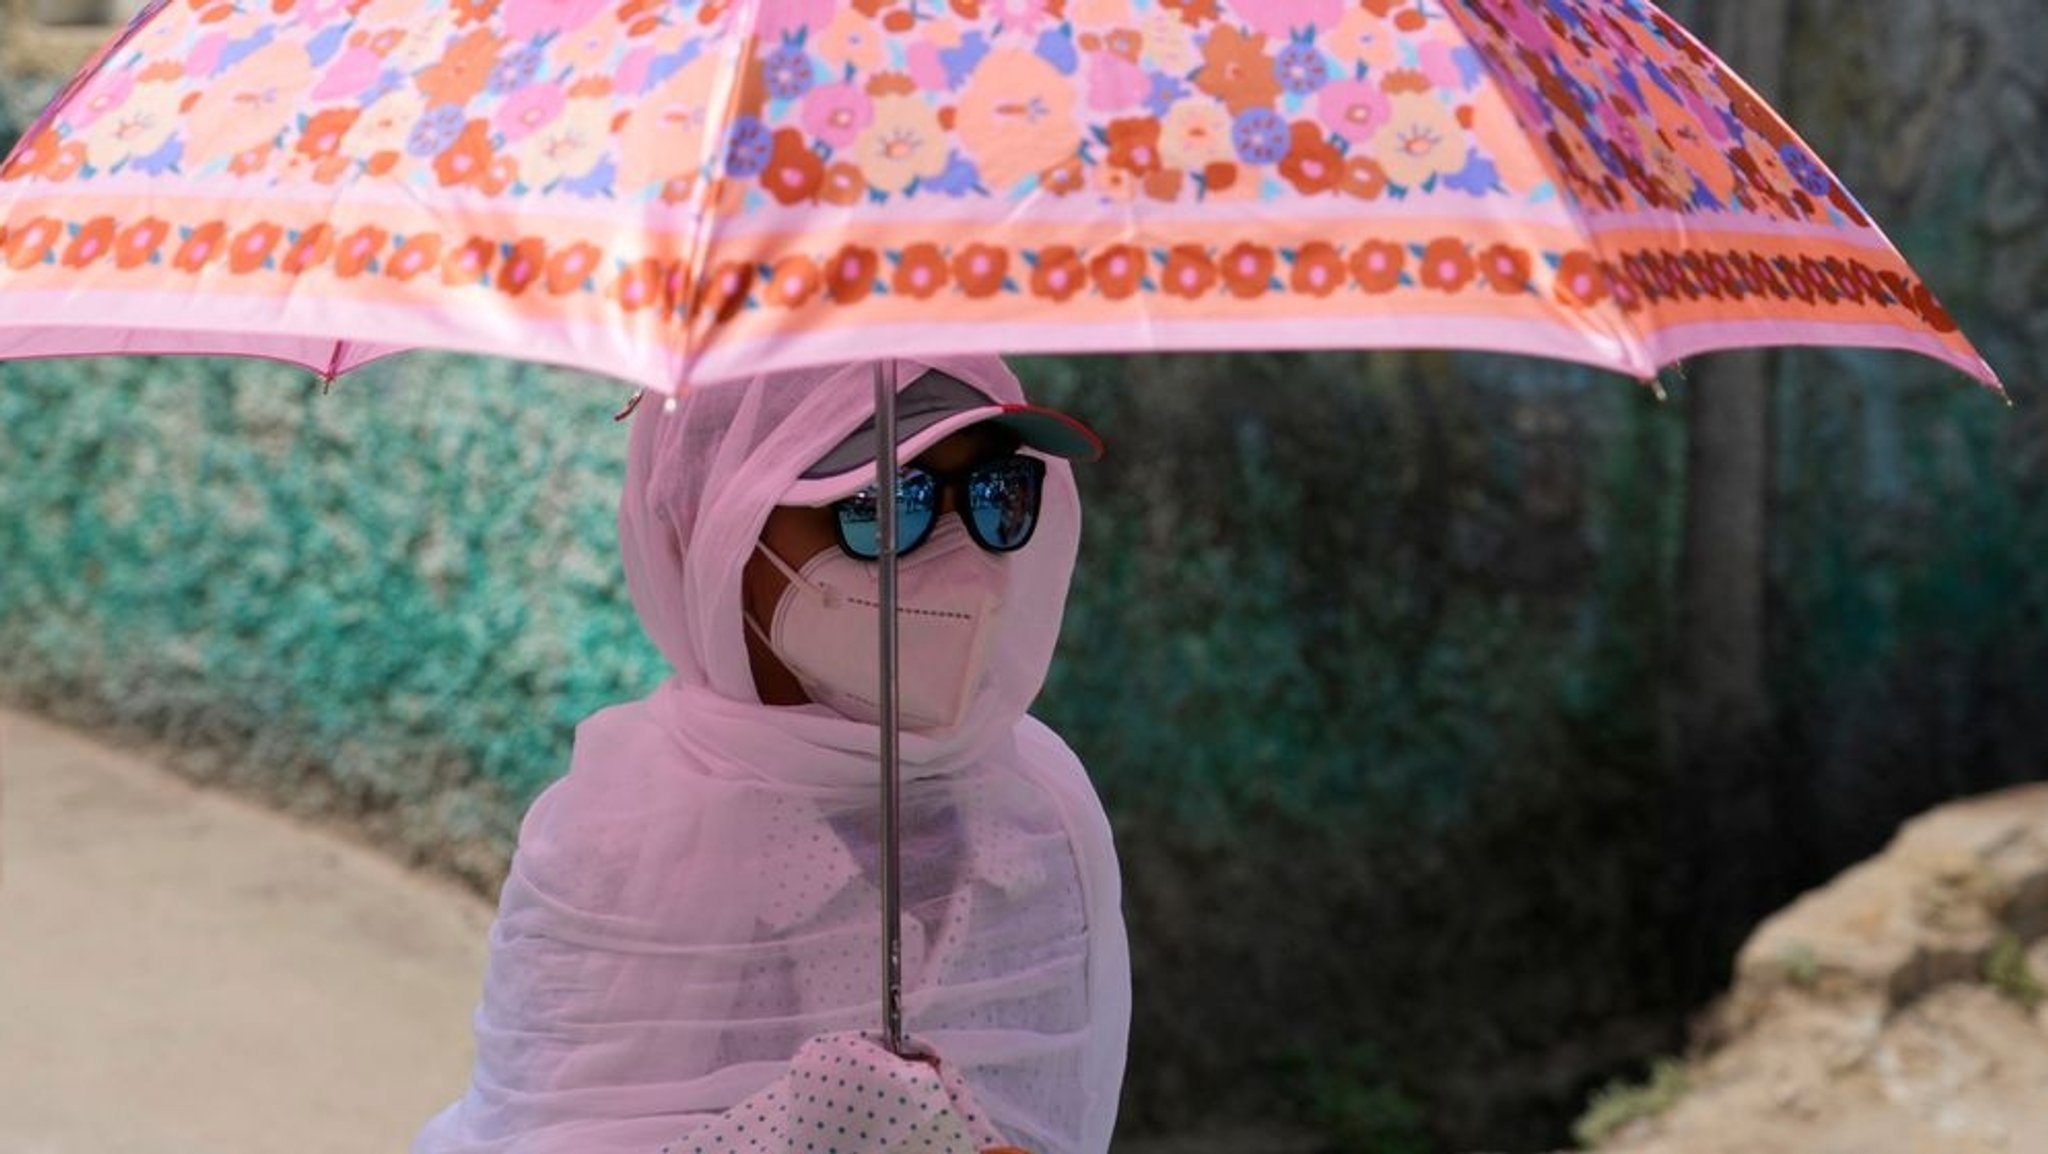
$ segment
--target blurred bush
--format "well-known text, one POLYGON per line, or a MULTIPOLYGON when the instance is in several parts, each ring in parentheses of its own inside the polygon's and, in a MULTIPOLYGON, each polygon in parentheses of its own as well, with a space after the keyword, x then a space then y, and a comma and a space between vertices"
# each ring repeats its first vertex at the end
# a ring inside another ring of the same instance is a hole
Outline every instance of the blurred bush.
POLYGON ((492 885, 517 808, 561 769, 573 723, 599 706, 653 685, 661 666, 623 602, 611 513, 622 468, 622 429, 606 417, 625 389, 561 386, 547 369, 423 355, 351 377, 327 397, 308 374, 268 364, 101 360, 0 368, 0 554, 10 558, 0 592, 0 678, 11 694, 55 713, 161 738, 194 751, 184 761, 194 772, 253 780, 292 804, 377 818, 399 846, 452 863, 492 885))

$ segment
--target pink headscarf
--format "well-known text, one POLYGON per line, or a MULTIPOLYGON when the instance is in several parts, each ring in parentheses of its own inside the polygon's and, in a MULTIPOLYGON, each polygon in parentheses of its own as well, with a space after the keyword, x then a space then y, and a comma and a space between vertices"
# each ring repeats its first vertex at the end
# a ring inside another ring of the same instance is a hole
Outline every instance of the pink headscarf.
MULTIPOLYGON (((762 705, 753 686, 741 619, 741 572, 769 513, 800 473, 872 415, 872 365, 791 372, 689 392, 671 412, 652 400, 635 414, 618 526, 629 590, 642 623, 676 672, 648 698, 601 711, 579 725, 570 770, 529 812, 493 927, 471 1091, 426 1126, 414 1154, 648 1154, 774 1081, 807 1037, 879 1024, 876 729, 814 705, 762 705)), ((1109 827, 1080 764, 1056 735, 1026 714, 1051 661, 1079 537, 1079 502, 1065 462, 1049 461, 1040 525, 1030 547, 1009 556, 1010 590, 994 659, 963 724, 948 732, 903 735, 906 1012, 909 1026, 963 1074, 994 1122, 1014 1142, 1041 1154, 1107 1150, 1120 1086, 1130 1010, 1128 964, 1109 827)), ((1024 399, 1015 377, 993 357, 891 363, 899 388, 935 366, 1007 403, 1024 399)))

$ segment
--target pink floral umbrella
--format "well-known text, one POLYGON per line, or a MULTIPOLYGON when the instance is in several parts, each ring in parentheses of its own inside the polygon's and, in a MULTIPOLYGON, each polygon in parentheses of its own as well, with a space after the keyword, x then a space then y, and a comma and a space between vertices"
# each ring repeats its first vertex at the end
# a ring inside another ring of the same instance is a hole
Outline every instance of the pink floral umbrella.
MULTIPOLYGON (((571 364, 672 394, 693 382, 887 354, 1412 347, 1487 349, 1573 360, 1636 376, 1705 350, 1780 344, 1887 346, 1932 356, 1996 388, 1996 376, 1849 193, 1772 111, 1686 31, 1641 0, 157 0, 60 95, 0 169, 0 359, 106 353, 221 353, 285 359, 331 378, 404 348, 430 347, 571 364)), ((877 376, 883 604, 893 606, 894 389, 877 376)), ((885 1028, 902 1053, 894 850, 884 857, 885 1028)), ((893 844, 895 724, 882 726, 884 843, 893 844)), ((894 612, 880 613, 885 688, 894 684, 894 612)))
POLYGON ((331 376, 403 347, 434 347, 568 363, 669 392, 685 382, 895 350, 1035 352, 1388 346, 1478 348, 1571 359, 1646 378, 1662 363, 1710 349, 1789 342, 1911 348, 1993 383, 1993 374, 1851 196, 1770 110, 1680 27, 1642 0, 520 0, 160 0, 52 106, 0 171, 0 358, 110 352, 227 353, 282 358, 331 376))

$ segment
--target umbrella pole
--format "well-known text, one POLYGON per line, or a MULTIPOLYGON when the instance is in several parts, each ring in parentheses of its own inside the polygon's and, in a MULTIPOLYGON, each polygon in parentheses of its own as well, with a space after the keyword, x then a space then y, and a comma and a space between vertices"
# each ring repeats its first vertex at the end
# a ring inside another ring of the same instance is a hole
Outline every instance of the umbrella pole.
POLYGON ((906 1057, 903 1037, 900 842, 897 586, 897 470, 896 400, 893 363, 877 361, 874 370, 879 547, 879 680, 881 806, 880 823, 884 977, 882 997, 884 1041, 892 1053, 906 1057))

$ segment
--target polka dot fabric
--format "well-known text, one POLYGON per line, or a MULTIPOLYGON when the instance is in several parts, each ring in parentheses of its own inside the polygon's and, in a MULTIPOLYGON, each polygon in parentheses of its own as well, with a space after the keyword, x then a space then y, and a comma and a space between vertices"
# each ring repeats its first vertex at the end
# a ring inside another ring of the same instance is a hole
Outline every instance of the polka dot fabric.
POLYGON ((842 1033, 813 1038, 798 1051, 784 1078, 736 1106, 711 1125, 662 1148, 661 1154, 828 1154, 976 1154, 1005 1148, 962 1078, 919 1041, 912 1045, 928 1058, 905 1059, 892 1054, 871 1034, 842 1033))

